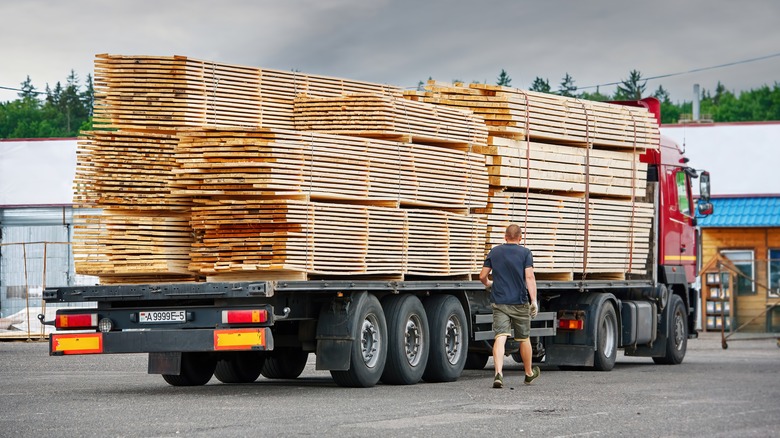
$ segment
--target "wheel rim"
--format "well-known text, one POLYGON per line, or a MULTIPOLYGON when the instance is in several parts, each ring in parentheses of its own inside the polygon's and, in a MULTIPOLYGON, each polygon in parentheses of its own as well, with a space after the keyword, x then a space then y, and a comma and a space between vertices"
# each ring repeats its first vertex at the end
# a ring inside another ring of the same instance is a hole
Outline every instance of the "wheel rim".
POLYGON ((607 314, 603 320, 600 329, 603 334, 600 341, 600 349, 605 357, 611 357, 616 347, 616 338, 615 319, 613 315, 607 314))
POLYGON ((424 342, 421 331, 422 323, 419 315, 412 315, 407 321, 404 335, 405 337, 405 351, 407 360, 410 365, 415 366, 419 365, 421 358, 421 354, 424 349, 424 342))
POLYGON ((451 316, 447 322, 445 330, 445 349, 448 362, 453 365, 458 363, 463 353, 462 348, 463 334, 460 321, 456 316, 451 316))
POLYGON ((685 340, 684 333, 685 329, 684 322, 684 318, 680 312, 675 312, 675 316, 674 339, 675 348, 677 351, 681 351, 685 340))
POLYGON ((369 367, 373 367, 377 365, 382 341, 379 330, 378 317, 374 314, 368 314, 363 322, 361 333, 361 347, 363 362, 369 367))

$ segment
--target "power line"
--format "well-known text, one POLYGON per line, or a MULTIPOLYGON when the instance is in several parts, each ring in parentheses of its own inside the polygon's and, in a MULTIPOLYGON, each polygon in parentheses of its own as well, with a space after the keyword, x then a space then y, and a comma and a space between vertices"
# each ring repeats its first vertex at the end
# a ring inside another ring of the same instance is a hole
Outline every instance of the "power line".
MULTIPOLYGON (((736 61, 718 65, 693 69, 685 71, 665 74, 649 77, 643 79, 647 81, 657 79, 683 75, 726 67, 736 65, 749 63, 767 59, 780 56, 780 52, 768 55, 744 60, 736 61)), ((577 89, 583 89, 596 88, 601 86, 618 85, 623 83, 623 81, 619 81, 617 82, 613 82, 595 85, 580 87, 577 89)))
POLYGON ((26 92, 37 94, 47 94, 44 92, 36 91, 32 91, 30 90, 26 91, 22 89, 9 87, 1 86, 0 85, 0 89, 13 91, 26 92))

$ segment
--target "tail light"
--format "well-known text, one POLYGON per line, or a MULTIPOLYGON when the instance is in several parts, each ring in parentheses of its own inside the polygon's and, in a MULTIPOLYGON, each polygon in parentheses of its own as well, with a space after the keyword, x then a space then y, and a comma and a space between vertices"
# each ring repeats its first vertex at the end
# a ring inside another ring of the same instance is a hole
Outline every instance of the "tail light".
POLYGON ((226 310, 222 312, 222 324, 242 324, 263 323, 268 321, 268 314, 266 309, 248 309, 246 310, 226 310))
POLYGON ((584 327, 584 321, 580 319, 581 320, 571 319, 559 319, 558 328, 566 330, 582 330, 584 327))
POLYGON ((98 321, 98 315, 95 313, 87 313, 83 314, 56 314, 55 327, 58 329, 84 329, 97 327, 98 321))

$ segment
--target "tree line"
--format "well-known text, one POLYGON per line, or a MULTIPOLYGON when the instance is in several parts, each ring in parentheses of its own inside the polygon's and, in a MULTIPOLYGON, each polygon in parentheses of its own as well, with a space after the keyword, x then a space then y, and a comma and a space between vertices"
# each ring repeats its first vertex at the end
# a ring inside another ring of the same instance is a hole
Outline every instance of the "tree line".
POLYGON ((38 91, 28 76, 21 84, 17 100, 0 103, 0 138, 43 138, 76 137, 83 130, 92 129, 92 111, 94 100, 94 86, 92 77, 89 73, 82 84, 75 71, 71 70, 63 85, 59 80, 52 89, 47 83, 44 91, 38 91))
MULTIPOLYGON (((700 112, 701 118, 716 122, 768 121, 780 120, 780 83, 776 82, 771 86, 765 85, 757 89, 736 93, 727 89, 722 83, 718 82, 715 91, 701 89, 700 102, 700 112)), ((566 73, 554 89, 548 78, 536 77, 527 90, 589 100, 602 101, 637 100, 647 97, 656 97, 661 103, 662 124, 672 124, 682 122, 692 114, 693 101, 672 102, 669 92, 661 86, 651 93, 647 92, 647 81, 642 78, 641 72, 633 70, 617 86, 614 94, 602 94, 597 87, 595 92, 579 91, 571 75, 566 73)), ((512 79, 503 68, 495 81, 497 85, 512 87, 512 79)), ((421 80, 418 84, 419 91, 424 88, 425 83, 421 80)), ((464 82, 456 79, 452 82, 464 82)))
MULTIPOLYGON (((94 101, 94 87, 92 75, 88 74, 82 83, 72 69, 64 83, 57 82, 53 88, 46 84, 44 91, 38 91, 29 76, 21 83, 17 99, 0 103, 0 138, 40 138, 77 137, 81 131, 92 129, 92 112, 94 101)), ((780 82, 736 94, 728 89, 720 81, 714 90, 701 89, 700 112, 702 118, 718 122, 763 121, 780 120, 780 82)), ((658 98, 661 103, 662 123, 668 124, 677 123, 692 112, 692 101, 672 102, 669 92, 661 86, 651 93, 646 90, 647 82, 638 70, 633 70, 617 86, 614 94, 602 94, 597 87, 595 92, 579 91, 574 80, 567 72, 554 89, 547 78, 535 77, 528 90, 595 101, 636 100, 650 96, 658 98)), ((512 79, 503 68, 495 81, 497 85, 512 86, 512 79)), ((424 82, 419 81, 418 88, 423 90, 424 82)), ((456 79, 452 82, 464 82, 456 79)))

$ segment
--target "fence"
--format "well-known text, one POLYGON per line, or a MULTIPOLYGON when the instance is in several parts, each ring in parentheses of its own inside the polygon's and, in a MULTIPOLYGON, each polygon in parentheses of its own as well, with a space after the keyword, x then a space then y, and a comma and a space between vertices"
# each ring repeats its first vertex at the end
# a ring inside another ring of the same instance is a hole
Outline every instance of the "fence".
POLYGON ((38 314, 44 314, 46 320, 53 320, 57 308, 66 307, 84 307, 84 304, 59 304, 47 306, 42 297, 43 290, 48 287, 95 284, 98 280, 94 277, 75 275, 73 272, 70 242, 40 242, 0 243, 0 339, 45 339, 54 327, 42 325, 38 319, 38 314))

